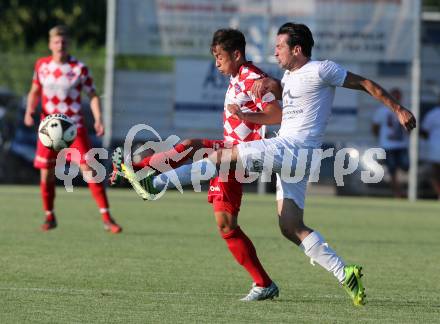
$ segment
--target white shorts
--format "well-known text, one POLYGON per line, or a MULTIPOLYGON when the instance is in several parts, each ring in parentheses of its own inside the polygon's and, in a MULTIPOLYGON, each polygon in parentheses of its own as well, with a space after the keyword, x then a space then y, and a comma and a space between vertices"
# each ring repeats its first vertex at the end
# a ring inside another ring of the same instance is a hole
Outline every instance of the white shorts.
POLYGON ((287 198, 293 200, 299 208, 304 209, 305 196, 310 170, 312 155, 314 147, 305 146, 298 142, 293 137, 274 137, 274 138, 258 140, 259 141, 244 142, 237 145, 239 159, 245 169, 250 172, 277 172, 277 189, 276 200, 287 198))

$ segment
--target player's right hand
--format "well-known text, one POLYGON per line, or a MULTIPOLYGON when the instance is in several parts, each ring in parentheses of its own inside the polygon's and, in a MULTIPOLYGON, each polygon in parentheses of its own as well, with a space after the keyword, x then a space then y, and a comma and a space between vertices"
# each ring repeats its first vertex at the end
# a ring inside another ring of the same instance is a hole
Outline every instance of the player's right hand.
POLYGON ((416 120, 414 116, 408 109, 401 107, 396 113, 398 119, 400 123, 408 132, 415 128, 416 126, 416 120))
POLYGON ((25 113, 24 119, 24 123, 27 127, 31 127, 34 126, 35 122, 34 124, 33 114, 31 113, 25 113))

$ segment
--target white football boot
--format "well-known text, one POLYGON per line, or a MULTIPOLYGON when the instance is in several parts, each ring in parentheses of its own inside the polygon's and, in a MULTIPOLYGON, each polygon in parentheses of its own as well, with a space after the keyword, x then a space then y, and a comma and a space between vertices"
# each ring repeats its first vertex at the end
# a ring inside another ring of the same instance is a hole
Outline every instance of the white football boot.
POLYGON ((259 301, 268 299, 272 299, 279 296, 279 290, 277 286, 273 281, 268 287, 262 287, 258 286, 254 283, 253 282, 252 287, 248 295, 241 299, 239 300, 244 301, 259 301))

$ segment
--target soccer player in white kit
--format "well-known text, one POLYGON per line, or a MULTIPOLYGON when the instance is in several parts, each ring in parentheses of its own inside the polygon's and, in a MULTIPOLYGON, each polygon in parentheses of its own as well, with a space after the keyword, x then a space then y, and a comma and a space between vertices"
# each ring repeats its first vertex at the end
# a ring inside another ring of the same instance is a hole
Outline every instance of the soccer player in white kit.
MULTIPOLYGON (((330 114, 336 86, 365 91, 391 109, 396 115, 401 125, 408 131, 416 127, 416 121, 412 113, 395 101, 381 86, 370 80, 352 73, 332 61, 311 61, 311 54, 314 43, 312 33, 306 25, 286 22, 278 31, 276 42, 275 56, 280 66, 286 71, 281 81, 269 78, 265 78, 255 84, 253 88, 254 94, 258 97, 270 92, 283 101, 283 111, 280 131, 277 137, 242 143, 235 146, 226 153, 224 148, 211 154, 208 158, 156 176, 148 176, 140 182, 152 196, 173 185, 169 180, 173 175, 177 175, 181 185, 193 183, 194 170, 200 170, 201 165, 212 173, 213 177, 218 175, 217 169, 221 166, 222 156, 230 155, 230 162, 240 164, 248 171, 273 171, 277 173, 277 199, 279 223, 282 234, 288 239, 300 247, 311 260, 333 274, 352 299, 355 305, 363 305, 365 301, 365 291, 361 279, 361 267, 357 265, 346 265, 342 258, 329 246, 318 232, 306 226, 303 221, 305 195, 310 169, 310 159, 312 151, 320 147, 330 114), (302 178, 293 181, 289 174, 301 164, 305 166, 302 178), (270 165, 270 170, 265 168, 270 165)), ((232 106, 228 110, 242 120, 256 119, 251 112, 244 113, 239 109, 232 106)))

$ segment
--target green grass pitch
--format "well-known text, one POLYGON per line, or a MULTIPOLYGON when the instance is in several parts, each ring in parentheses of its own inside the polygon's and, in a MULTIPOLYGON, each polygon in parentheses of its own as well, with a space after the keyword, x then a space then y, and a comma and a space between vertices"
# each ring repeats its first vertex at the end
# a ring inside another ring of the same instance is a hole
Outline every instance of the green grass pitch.
POLYGON ((58 187, 56 205, 59 227, 47 234, 39 231, 42 220, 41 203, 37 187, 0 186, 0 323, 283 323, 427 323, 440 321, 440 205, 437 201, 410 203, 402 200, 325 197, 309 197, 306 204, 305 222, 319 231, 347 262, 362 263, 368 303, 363 309, 354 307, 348 297, 332 276, 318 266, 312 267, 301 251, 281 236, 278 229, 274 197, 245 194, 239 221, 242 227, 254 243, 261 261, 280 288, 280 298, 273 301, 246 303, 237 301, 250 289, 251 280, 242 268, 236 264, 217 232, 210 205, 206 201, 206 193, 168 193, 158 202, 143 202, 130 190, 109 190, 112 212, 124 228, 124 234, 112 235, 103 231, 98 212, 87 189, 77 189, 71 194, 58 187))

